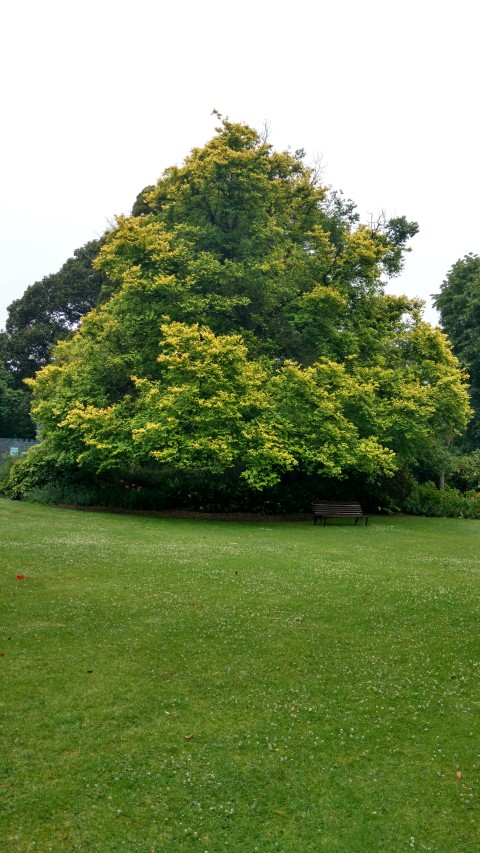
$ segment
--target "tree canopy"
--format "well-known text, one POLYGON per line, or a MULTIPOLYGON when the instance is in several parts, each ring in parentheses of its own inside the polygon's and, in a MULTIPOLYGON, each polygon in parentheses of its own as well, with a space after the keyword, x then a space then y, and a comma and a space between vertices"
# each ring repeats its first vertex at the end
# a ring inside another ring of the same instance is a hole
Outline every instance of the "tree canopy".
POLYGON ((468 428, 466 436, 466 447, 472 450, 480 447, 480 272, 480 257, 474 254, 468 254, 453 265, 441 286, 440 293, 433 297, 434 305, 438 309, 442 326, 452 343, 454 352, 469 372, 471 383, 471 400, 474 412, 474 416, 468 428))
POLYGON ((50 361, 51 350, 57 341, 65 337, 78 326, 80 319, 97 304, 101 288, 105 281, 104 274, 93 268, 92 263, 99 251, 100 241, 92 241, 74 251, 74 256, 66 261, 58 272, 47 276, 28 287, 22 296, 10 304, 5 329, 0 334, 0 354, 4 367, 12 376, 17 387, 22 387, 22 379, 33 377, 38 370, 50 361))
POLYGON ((9 390, 2 398, 1 430, 8 430, 4 435, 19 437, 34 437, 35 425, 29 415, 31 396, 23 380, 33 377, 39 369, 49 363, 52 351, 57 341, 63 339, 76 329, 82 317, 96 305, 105 282, 105 274, 93 268, 92 263, 99 251, 100 241, 92 241, 75 251, 73 257, 67 260, 58 272, 47 276, 28 287, 22 296, 9 305, 5 330, 0 332, 0 365, 4 372, 9 390))
POLYGON ((463 376, 444 336, 422 321, 419 301, 384 294, 384 281, 401 271, 408 240, 418 228, 403 217, 363 225, 352 202, 322 185, 315 171, 304 163, 303 152, 278 152, 252 128, 224 119, 212 141, 192 151, 183 164, 166 170, 156 185, 141 192, 131 217, 121 217, 105 236, 93 266, 111 285, 108 297, 85 316, 77 332, 57 346, 53 359, 32 382, 35 416, 42 425, 45 452, 63 463, 96 472, 147 464, 215 474, 233 471, 255 491, 271 487, 292 470, 316 477, 345 477, 354 472, 373 478, 425 461, 435 464, 444 446, 463 430, 469 414, 463 376))
POLYGON ((35 434, 35 429, 30 417, 30 404, 29 396, 23 391, 14 387, 12 376, 6 371, 0 367, 0 437, 33 438, 35 434))

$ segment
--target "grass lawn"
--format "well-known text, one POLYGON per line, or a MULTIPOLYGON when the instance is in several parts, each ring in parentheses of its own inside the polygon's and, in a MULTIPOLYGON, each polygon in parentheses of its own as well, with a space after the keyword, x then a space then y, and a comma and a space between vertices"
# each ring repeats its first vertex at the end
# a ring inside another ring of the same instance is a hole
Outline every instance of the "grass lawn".
POLYGON ((480 522, 450 519, 372 518, 367 528, 336 521, 324 528, 307 523, 237 523, 80 513, 0 500, 0 705, 1 709, 0 850, 4 853, 31 851, 126 851, 130 853, 316 851, 433 851, 471 853, 480 850, 480 553, 480 522))

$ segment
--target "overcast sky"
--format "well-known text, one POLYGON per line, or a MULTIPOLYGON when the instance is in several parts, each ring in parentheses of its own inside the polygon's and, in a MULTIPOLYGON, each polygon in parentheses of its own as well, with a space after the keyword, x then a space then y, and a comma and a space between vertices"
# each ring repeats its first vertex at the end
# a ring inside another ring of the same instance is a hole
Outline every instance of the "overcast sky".
MULTIPOLYGON (((3 7, 0 41, 1 100, 0 295, 0 327, 4 326, 7 305, 35 281, 57 270, 76 248, 101 234, 117 214, 129 213, 138 191, 158 178, 164 168, 181 161, 192 147, 206 143, 218 123, 212 109, 261 129, 267 120, 275 148, 305 148, 310 159, 322 156, 324 181, 354 200, 363 219, 384 211, 389 216, 404 214, 421 225, 402 275, 389 289, 430 299, 454 262, 468 252, 480 253, 479 200, 478 42, 480 6, 472 0, 452 2, 367 0, 291 3, 244 0, 241 4, 215 0, 167 2, 108 0, 26 0, 3 7)), ((436 313, 429 307, 425 318, 436 323, 436 313)))

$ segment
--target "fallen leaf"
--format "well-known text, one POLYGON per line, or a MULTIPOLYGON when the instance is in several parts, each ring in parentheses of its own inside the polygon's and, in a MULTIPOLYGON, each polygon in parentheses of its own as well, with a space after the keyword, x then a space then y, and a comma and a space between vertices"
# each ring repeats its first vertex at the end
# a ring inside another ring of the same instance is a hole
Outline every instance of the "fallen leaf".
POLYGON ((457 771, 457 779, 461 780, 460 779, 462 778, 462 773, 461 771, 457 771))
POLYGON ((185 740, 189 740, 192 739, 193 735, 194 734, 189 734, 191 735, 185 735, 184 738, 185 740))
POLYGON ((275 814, 281 815, 285 815, 288 813, 284 810, 276 809, 274 810, 273 810, 275 814))

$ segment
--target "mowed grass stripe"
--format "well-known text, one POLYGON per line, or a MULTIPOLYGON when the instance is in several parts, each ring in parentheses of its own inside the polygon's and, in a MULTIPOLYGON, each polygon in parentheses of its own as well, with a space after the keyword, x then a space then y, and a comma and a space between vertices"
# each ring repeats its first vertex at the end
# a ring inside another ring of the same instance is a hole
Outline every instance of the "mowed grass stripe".
POLYGON ((192 521, 71 512, 0 501, 0 662, 2 727, 0 849, 8 851, 262 851, 478 850, 478 819, 480 672, 479 638, 480 522, 447 519, 373 518, 368 528, 335 522, 323 528, 306 523, 192 521))

